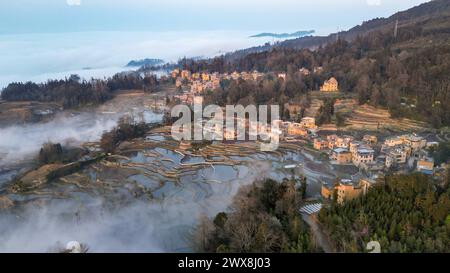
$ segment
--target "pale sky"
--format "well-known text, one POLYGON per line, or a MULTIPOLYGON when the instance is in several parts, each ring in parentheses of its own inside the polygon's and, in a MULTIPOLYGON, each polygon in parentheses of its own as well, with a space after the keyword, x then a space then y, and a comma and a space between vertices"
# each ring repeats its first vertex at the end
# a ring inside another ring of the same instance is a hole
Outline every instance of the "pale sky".
POLYGON ((278 32, 285 32, 314 29, 323 34, 334 32, 338 29, 347 29, 366 20, 378 17, 386 17, 398 11, 406 9, 427 1, 421 0, 280 0, 272 1, 258 0, 125 0, 0 0, 0 34, 64 32, 89 31, 191 31, 218 30, 249 30, 257 32, 273 31, 278 32))

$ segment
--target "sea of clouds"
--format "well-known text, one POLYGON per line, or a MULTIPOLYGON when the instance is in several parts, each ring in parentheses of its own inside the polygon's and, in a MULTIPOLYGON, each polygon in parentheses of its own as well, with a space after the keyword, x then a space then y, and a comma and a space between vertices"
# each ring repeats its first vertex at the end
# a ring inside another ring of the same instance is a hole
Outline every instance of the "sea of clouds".
POLYGON ((89 32, 0 35, 0 89, 4 87, 9 83, 15 81, 32 81, 41 82, 51 78, 57 79, 66 77, 72 74, 78 74, 87 79, 92 77, 99 78, 110 76, 118 72, 126 70, 125 65, 131 60, 147 58, 159 58, 169 62, 175 61, 183 57, 210 57, 239 49, 263 44, 272 40, 267 38, 249 38, 249 36, 256 33, 231 31, 204 31, 200 32, 89 32))
MULTIPOLYGON (((261 177, 261 168, 242 179, 237 179, 231 184, 210 184, 212 193, 201 200, 173 198, 160 202, 135 202, 112 212, 103 210, 101 202, 86 214, 80 213, 80 219, 74 215, 79 211, 83 211, 83 202, 73 199, 65 201, 54 200, 42 207, 32 205, 19 214, 13 213, 5 213, 0 216, 0 252, 47 252, 59 242, 63 244, 75 240, 88 244, 93 252, 142 252, 189 251, 189 243, 188 236, 202 212, 212 216, 216 213, 226 209, 240 185, 250 183, 257 177, 261 177)), ((212 32, 175 33, 125 32, 94 32, 12 35, 0 35, 0 89, 13 81, 32 81, 41 82, 51 78, 63 78, 75 73, 87 79, 106 77, 125 70, 124 66, 131 60, 146 58, 160 58, 166 61, 175 61, 182 57, 208 57, 238 49, 262 44, 268 41, 267 38, 247 38, 254 33, 216 31, 212 32)), ((43 143, 50 141, 66 145, 98 140, 103 132, 109 130, 115 126, 121 113, 110 115, 100 115, 94 112, 88 112, 71 116, 63 114, 46 123, 11 126, 0 129, 0 168, 36 155, 43 143)), ((151 115, 149 122, 159 120, 161 116, 151 115)))

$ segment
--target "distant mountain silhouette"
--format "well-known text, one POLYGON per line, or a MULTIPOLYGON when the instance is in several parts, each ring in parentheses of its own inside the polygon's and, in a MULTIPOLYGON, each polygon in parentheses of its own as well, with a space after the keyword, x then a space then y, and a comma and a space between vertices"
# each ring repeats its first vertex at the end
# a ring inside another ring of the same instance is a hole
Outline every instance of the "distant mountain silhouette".
POLYGON ((270 37, 275 38, 297 38, 302 37, 315 33, 314 29, 309 31, 299 31, 292 33, 279 33, 281 34, 273 33, 262 33, 255 35, 249 37, 251 38, 270 37))
POLYGON ((145 65, 146 66, 153 66, 160 65, 164 63, 164 60, 158 59, 153 59, 145 58, 147 59, 138 60, 134 60, 130 61, 127 65, 127 67, 140 67, 145 65))
POLYGON ((429 30, 434 30, 438 32, 450 32, 450 0, 435 0, 417 6, 407 10, 399 12, 387 18, 376 18, 365 22, 346 31, 331 34, 327 36, 311 36, 298 38, 272 44, 266 43, 265 45, 239 50, 226 55, 226 60, 234 60, 249 54, 261 52, 270 50, 274 47, 299 49, 304 48, 314 49, 336 41, 338 37, 348 41, 353 41, 356 37, 368 35, 369 33, 377 31, 393 33, 395 26, 398 20, 398 28, 409 26, 417 26, 429 30))

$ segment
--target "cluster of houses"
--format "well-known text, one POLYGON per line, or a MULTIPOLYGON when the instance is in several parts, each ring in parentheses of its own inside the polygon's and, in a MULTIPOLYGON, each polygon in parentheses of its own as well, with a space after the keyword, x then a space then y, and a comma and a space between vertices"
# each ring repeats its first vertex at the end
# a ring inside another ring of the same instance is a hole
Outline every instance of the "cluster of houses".
POLYGON ((229 74, 227 73, 223 74, 215 72, 216 73, 210 73, 206 72, 200 73, 191 73, 191 71, 187 70, 174 69, 171 73, 171 77, 175 80, 176 87, 180 88, 183 86, 188 86, 189 90, 185 92, 181 95, 175 96, 180 100, 185 103, 191 104, 193 101, 193 97, 202 93, 209 90, 213 90, 219 88, 222 80, 235 80, 242 79, 248 81, 255 81, 264 76, 264 74, 257 71, 249 72, 234 72, 229 74))
MULTIPOLYGON (((311 131, 315 131, 317 128, 314 118, 306 117, 302 119, 300 123, 280 120, 275 120, 271 123, 279 129, 275 129, 269 124, 261 122, 250 123, 248 119, 238 117, 234 117, 235 124, 243 124, 246 132, 246 137, 258 137, 258 135, 263 134, 267 137, 271 138, 274 137, 278 137, 281 139, 287 139, 291 138, 293 139, 297 136, 307 137, 311 131)), ((216 124, 213 126, 206 126, 207 120, 202 120, 202 131, 204 135, 209 135, 208 139, 220 139, 233 141, 238 139, 238 134, 239 132, 234 129, 230 129, 226 128, 226 124, 216 124)), ((202 97, 196 95, 195 99, 201 99, 202 97)))
MULTIPOLYGON (((303 67, 299 69, 299 71, 302 75, 307 76, 311 74, 311 71, 308 69, 304 67, 303 67)), ((318 66, 313 68, 313 72, 314 74, 318 74, 322 73, 324 69, 323 68, 322 66, 318 66)))
MULTIPOLYGON (((212 73, 205 72, 201 73, 192 73, 191 71, 187 70, 174 69, 170 74, 171 78, 175 80, 175 84, 177 88, 181 88, 186 85, 189 89, 181 95, 175 96, 182 102, 192 104, 194 96, 198 95, 205 91, 212 90, 219 88, 222 80, 235 80, 242 79, 246 81, 256 81, 265 76, 265 74, 255 70, 252 72, 245 72, 221 73, 216 72, 212 73)), ((320 89, 323 92, 335 92, 339 91, 338 82, 333 76, 330 79, 325 81, 323 85, 320 89)), ((298 70, 301 74, 306 76, 312 74, 307 68, 302 68, 298 70)), ((281 79, 286 80, 287 74, 285 73, 277 73, 276 76, 281 79)), ((314 73, 320 73, 324 69, 321 67, 314 67, 314 73)))
POLYGON ((410 168, 416 165, 417 170, 422 172, 432 174, 434 162, 428 155, 424 148, 433 145, 437 143, 427 143, 426 139, 414 134, 391 137, 385 140, 380 147, 377 137, 372 135, 366 135, 360 140, 356 140, 351 136, 338 136, 333 134, 325 137, 327 138, 315 138, 313 145, 316 150, 330 150, 330 159, 332 163, 341 165, 350 164, 367 171, 380 171, 384 169, 399 168, 410 168), (379 153, 375 152, 379 149, 379 153))
POLYGON ((428 156, 428 152, 423 148, 439 145, 435 142, 427 142, 427 140, 422 137, 413 134, 411 135, 404 135, 387 138, 381 148, 381 152, 385 158, 385 163, 386 167, 406 165, 410 167, 415 164, 418 171, 428 174, 432 174, 434 169, 434 162, 432 158, 428 156))
POLYGON ((359 168, 361 171, 351 176, 351 179, 343 179, 327 181, 322 181, 321 195, 325 199, 331 199, 336 198, 337 203, 341 203, 355 198, 366 193, 370 187, 376 183, 378 177, 383 174, 385 170, 394 169, 400 172, 416 171, 430 175, 438 173, 439 168, 435 168, 433 158, 429 156, 428 148, 439 144, 436 142, 429 142, 423 137, 414 134, 410 134, 391 137, 386 139, 380 143, 377 136, 368 134, 357 140, 351 136, 331 134, 324 137, 316 137, 316 128, 313 118, 303 118, 301 125, 293 123, 287 123, 291 126, 303 128, 300 130, 289 130, 289 125, 287 132, 290 136, 298 134, 308 139, 313 141, 313 147, 317 150, 328 152, 332 164, 343 165, 353 165, 359 168))
MULTIPOLYGON (((280 130, 273 130, 266 124, 259 123, 251 124, 247 119, 239 120, 245 124, 246 132, 267 132, 268 135, 275 134, 286 141, 297 141, 301 139, 312 144, 314 149, 328 153, 332 164, 341 165, 352 165, 361 170, 350 179, 341 179, 337 181, 322 181, 321 196, 326 199, 336 198, 338 203, 355 198, 366 193, 371 186, 376 183, 378 176, 386 170, 394 169, 407 172, 414 170, 427 174, 433 174, 435 169, 433 159, 429 157, 427 148, 439 144, 435 142, 429 142, 423 137, 413 134, 390 137, 380 142, 377 136, 368 134, 359 139, 352 136, 332 134, 321 137, 317 137, 318 127, 313 117, 303 117, 300 122, 278 120, 272 121, 280 130)), ((234 140, 238 137, 236 130, 227 130, 223 124, 210 128, 204 128, 210 135, 221 135, 226 140, 234 140)), ((180 148, 187 144, 182 142, 180 148)), ((201 95, 194 98, 202 99, 201 95)), ((237 122, 240 118, 235 118, 237 122)))
POLYGON ((318 150, 328 150, 330 154, 330 159, 332 163, 341 165, 350 164, 354 165, 366 171, 372 179, 366 177, 359 177, 360 173, 351 179, 342 179, 338 181, 322 181, 322 186, 321 195, 326 199, 337 198, 338 203, 353 199, 367 192, 368 188, 376 182, 376 178, 381 171, 394 168, 400 171, 416 171, 431 175, 435 171, 433 158, 429 157, 425 148, 439 144, 435 142, 428 142, 425 138, 412 134, 391 137, 378 144, 378 140, 376 136, 370 135, 366 135, 360 140, 356 140, 350 136, 345 136, 329 135, 325 138, 314 138, 314 148, 318 150))
MULTIPOLYGON (((377 138, 374 136, 367 135, 360 141, 356 141, 350 136, 337 137, 336 135, 328 136, 326 140, 318 139, 314 139, 314 147, 319 150, 331 149, 331 154, 330 158, 337 164, 346 164, 350 163, 361 168, 362 167, 369 171, 378 171, 395 167, 401 170, 414 170, 431 176, 434 172, 434 161, 428 154, 425 148, 438 144, 435 142, 429 142, 424 138, 414 134, 389 137, 382 143, 377 146, 377 138), (378 156, 376 156, 375 149, 379 148, 378 156)), ((360 172, 350 179, 340 179, 338 182, 334 181, 322 181, 321 196, 326 199, 335 199, 340 204, 366 193, 371 186, 376 183, 376 179, 379 175, 372 172, 371 179, 361 176, 360 172)))
POLYGON ((318 150, 331 150, 330 157, 333 163, 338 164, 352 164, 359 167, 373 163, 375 158, 375 152, 372 147, 378 142, 376 136, 367 135, 363 137, 362 141, 357 141, 351 136, 340 136, 333 134, 334 135, 329 135, 325 138, 315 138, 313 144, 314 148, 318 150))
POLYGON ((315 118, 311 117, 303 117, 300 122, 292 122, 288 121, 278 120, 273 121, 274 125, 278 126, 280 129, 280 137, 283 138, 288 138, 294 136, 298 136, 307 137, 309 136, 311 132, 315 132, 316 131, 318 127, 315 122, 315 118))
MULTIPOLYGON (((279 130, 270 130, 267 124, 249 124, 248 119, 240 122, 245 122, 246 132, 259 132, 263 131, 269 134, 277 134, 281 139, 298 141, 299 137, 311 143, 316 150, 327 152, 332 164, 341 165, 352 165, 357 167, 360 171, 350 179, 341 179, 337 181, 323 181, 321 193, 325 199, 337 198, 338 204, 365 194, 376 181, 377 176, 387 170, 395 169, 399 171, 408 171, 415 170, 427 174, 434 174, 434 160, 429 156, 426 148, 438 144, 434 142, 429 142, 423 137, 413 134, 390 137, 381 142, 375 135, 364 135, 360 140, 352 136, 333 134, 321 137, 317 136, 318 127, 314 117, 303 117, 300 122, 277 120, 272 122, 278 126, 279 130), (257 128, 249 128, 254 125, 257 128), (365 173, 364 177, 360 173, 365 173)), ((201 94, 205 91, 219 88, 223 79, 234 80, 242 79, 247 81, 251 80, 256 81, 265 75, 257 71, 249 72, 234 72, 230 74, 210 73, 192 73, 187 70, 175 69, 170 75, 176 82, 177 87, 188 87, 187 91, 177 96, 182 102, 191 104, 197 100, 202 100, 201 94)), ((227 140, 235 140, 237 136, 236 130, 227 130, 222 124, 212 128, 205 128, 210 135, 220 135, 227 140)), ((325 92, 339 92, 339 87, 338 81, 332 77, 321 86, 320 91, 325 92)), ((340 107, 344 108, 357 103, 353 99, 337 100, 335 104, 336 109, 340 107)), ((292 115, 297 116, 301 109, 300 105, 290 103, 284 106, 292 115)), ((305 68, 299 70, 304 76, 313 73, 320 73, 323 69, 317 66, 312 72, 305 68)), ((277 78, 286 79, 286 73, 277 73, 277 78)))

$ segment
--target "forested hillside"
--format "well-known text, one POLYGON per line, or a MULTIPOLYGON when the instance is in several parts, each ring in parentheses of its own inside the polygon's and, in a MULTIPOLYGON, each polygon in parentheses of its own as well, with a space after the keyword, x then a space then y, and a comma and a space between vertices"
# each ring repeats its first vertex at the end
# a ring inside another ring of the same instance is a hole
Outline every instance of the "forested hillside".
POLYGON ((439 187, 433 184, 431 177, 420 174, 411 175, 400 175, 388 176, 381 184, 374 187, 364 196, 348 202, 343 205, 333 204, 331 208, 323 208, 319 214, 319 218, 325 230, 329 233, 331 241, 334 242, 337 251, 352 252, 364 252, 368 241, 376 240, 380 242, 382 252, 450 252, 450 193, 448 177, 444 187, 439 187))
POLYGON ((203 218, 197 228, 193 240, 196 250, 200 252, 222 252, 243 253, 256 252, 260 253, 277 252, 295 252, 300 253, 321 251, 315 243, 314 239, 307 226, 303 221, 298 211, 299 206, 303 200, 306 189, 306 182, 303 178, 298 180, 286 179, 281 183, 267 179, 241 188, 235 197, 229 212, 218 213, 214 219, 203 218))
POLYGON ((348 41, 352 41, 359 36, 363 36, 375 31, 388 32, 392 33, 397 22, 400 28, 411 25, 420 24, 430 28, 445 27, 449 28, 449 22, 448 17, 450 14, 450 2, 446 0, 435 0, 420 5, 404 11, 399 12, 387 18, 375 18, 364 22, 360 25, 354 27, 346 31, 342 31, 338 33, 334 33, 327 36, 311 36, 288 40, 278 43, 272 45, 268 44, 262 46, 239 50, 235 52, 227 54, 225 57, 227 61, 241 58, 248 54, 266 51, 276 48, 304 49, 305 48, 314 49, 336 41, 336 38, 339 37, 348 41), (440 20, 440 26, 433 25, 438 17, 440 20))
POLYGON ((89 81, 81 80, 79 76, 75 75, 63 80, 48 80, 47 82, 39 84, 31 82, 22 83, 18 82, 9 84, 1 93, 1 99, 8 101, 29 101, 52 102, 60 103, 66 108, 71 108, 88 105, 94 105, 103 103, 112 97, 112 91, 119 90, 140 89, 150 92, 155 91, 159 83, 155 75, 150 75, 143 77, 137 74, 130 74, 117 74, 106 80, 94 80, 89 81))

